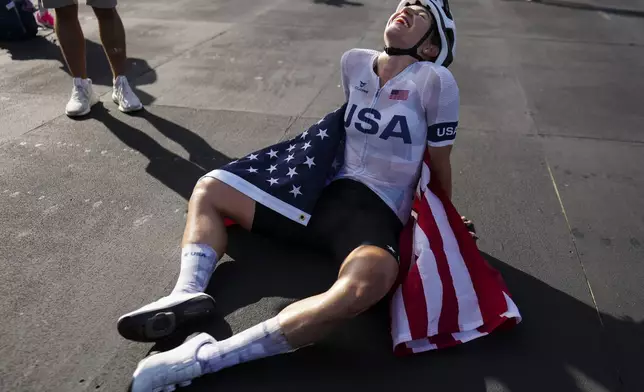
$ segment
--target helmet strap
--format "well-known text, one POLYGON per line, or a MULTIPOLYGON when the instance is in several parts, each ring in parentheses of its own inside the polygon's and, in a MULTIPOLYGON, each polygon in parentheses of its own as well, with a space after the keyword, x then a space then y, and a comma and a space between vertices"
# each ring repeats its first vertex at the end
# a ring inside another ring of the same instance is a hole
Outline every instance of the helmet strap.
POLYGON ((415 58, 420 61, 425 61, 425 59, 421 57, 418 53, 418 49, 431 34, 434 29, 433 24, 428 30, 426 34, 421 38, 417 44, 410 48, 406 49, 396 48, 384 46, 384 50, 386 54, 390 56, 400 56, 407 55, 415 58))

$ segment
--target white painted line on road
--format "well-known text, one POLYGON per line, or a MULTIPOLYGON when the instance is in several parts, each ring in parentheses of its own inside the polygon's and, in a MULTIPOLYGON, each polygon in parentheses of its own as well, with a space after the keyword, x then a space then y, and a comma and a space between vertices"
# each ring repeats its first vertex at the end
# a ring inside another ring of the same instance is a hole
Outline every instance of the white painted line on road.
POLYGON ((584 265, 581 260, 574 235, 572 235, 573 229, 568 218, 567 213, 564 206, 562 198, 560 193, 550 165, 546 157, 546 164, 550 178, 554 188, 555 193, 560 205, 561 210, 569 232, 570 234, 572 243, 586 281, 589 292, 599 319, 601 325, 604 326, 603 320, 594 294, 584 265))
POLYGON ((598 12, 604 19, 608 20, 612 20, 612 18, 606 13, 602 11, 598 11, 598 12))

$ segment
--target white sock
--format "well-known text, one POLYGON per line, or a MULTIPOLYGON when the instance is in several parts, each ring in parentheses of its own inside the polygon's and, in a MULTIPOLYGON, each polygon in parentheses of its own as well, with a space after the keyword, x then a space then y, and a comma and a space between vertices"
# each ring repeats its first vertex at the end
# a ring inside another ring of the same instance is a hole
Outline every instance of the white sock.
POLYGON ((204 370, 204 373, 212 373, 231 366, 271 356, 290 352, 294 350, 287 341, 281 330, 277 316, 248 329, 216 344, 207 344, 198 349, 197 358, 200 362, 204 370))
POLYGON ((217 254, 209 245, 203 244, 188 244, 182 248, 181 266, 180 273, 176 284, 171 294, 180 293, 193 293, 205 291, 216 264, 217 260, 217 254))

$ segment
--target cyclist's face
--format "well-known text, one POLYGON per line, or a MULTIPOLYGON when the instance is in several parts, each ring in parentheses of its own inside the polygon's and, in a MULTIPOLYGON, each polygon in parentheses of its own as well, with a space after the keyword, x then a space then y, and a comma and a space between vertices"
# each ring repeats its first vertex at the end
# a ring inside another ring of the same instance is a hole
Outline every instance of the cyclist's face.
POLYGON ((411 47, 417 43, 427 32, 433 22, 433 18, 426 8, 416 5, 405 7, 391 16, 388 22, 384 33, 385 43, 391 46, 405 48, 411 47))

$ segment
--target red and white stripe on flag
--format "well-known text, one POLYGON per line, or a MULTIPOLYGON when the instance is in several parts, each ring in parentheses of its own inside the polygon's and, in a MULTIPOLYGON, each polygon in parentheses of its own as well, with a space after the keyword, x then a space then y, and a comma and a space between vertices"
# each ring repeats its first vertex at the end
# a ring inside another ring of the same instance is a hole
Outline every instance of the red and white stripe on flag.
POLYGON ((453 346, 484 336, 502 326, 513 326, 522 320, 518 308, 512 300, 500 274, 485 261, 457 211, 443 191, 437 178, 431 177, 429 154, 426 150, 414 206, 414 214, 403 231, 400 246, 401 273, 398 286, 393 294, 391 302, 391 330, 395 355, 405 355, 453 346))

